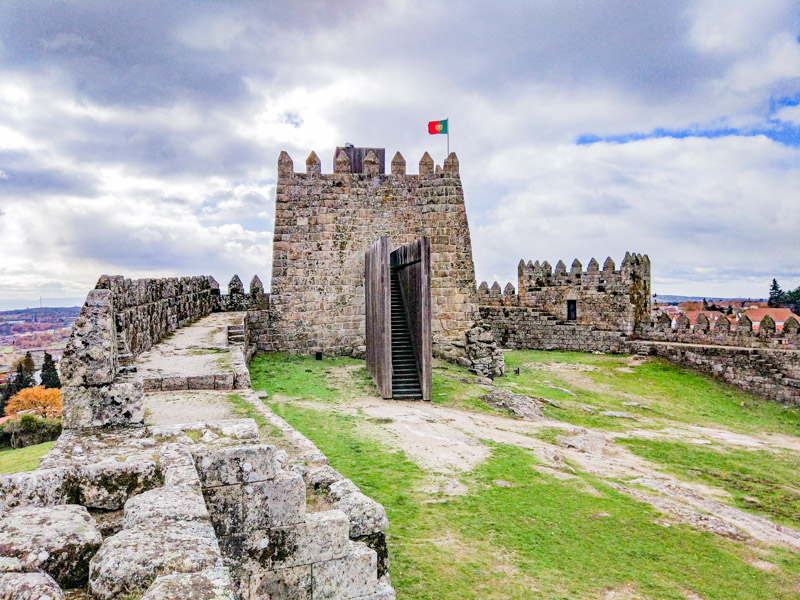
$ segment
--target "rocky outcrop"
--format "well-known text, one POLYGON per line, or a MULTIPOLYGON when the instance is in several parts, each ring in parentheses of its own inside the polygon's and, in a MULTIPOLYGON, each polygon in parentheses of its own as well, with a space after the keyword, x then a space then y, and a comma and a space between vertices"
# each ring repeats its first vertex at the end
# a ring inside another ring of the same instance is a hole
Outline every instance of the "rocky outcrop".
POLYGON ((490 392, 480 397, 479 400, 490 406, 498 409, 507 411, 517 417, 522 419, 531 420, 538 420, 544 418, 540 403, 535 399, 525 395, 515 394, 509 390, 501 388, 493 387, 490 392))

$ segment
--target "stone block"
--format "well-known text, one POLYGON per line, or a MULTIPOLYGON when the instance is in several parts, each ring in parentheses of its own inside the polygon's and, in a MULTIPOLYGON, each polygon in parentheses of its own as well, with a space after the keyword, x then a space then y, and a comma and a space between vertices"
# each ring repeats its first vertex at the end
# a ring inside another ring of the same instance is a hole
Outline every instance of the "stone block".
POLYGON ((350 526, 349 533, 350 537, 359 537, 384 531, 388 526, 388 518, 383 506, 360 492, 348 495, 333 503, 333 508, 340 510, 348 516, 350 526))
POLYGON ((145 392, 161 391, 162 387, 162 377, 149 377, 143 379, 143 387, 145 392))
POLYGON ((216 568, 196 573, 174 574, 159 576, 148 589, 141 600, 235 600, 230 573, 226 568, 216 568))
POLYGON ((131 529, 139 526, 156 528, 166 523, 189 521, 210 522, 209 514, 202 494, 199 487, 190 486, 172 487, 165 486, 153 489, 134 496, 127 501, 124 506, 124 529, 131 529))
POLYGON ((289 525, 302 522, 305 518, 306 500, 306 491, 304 482, 302 477, 295 473, 280 472, 271 480, 254 483, 249 483, 243 486, 243 516, 245 530, 260 529, 289 525))
POLYGON ((312 598, 311 594, 312 578, 310 565, 269 571, 258 569, 251 574, 249 592, 251 598, 290 598, 294 600, 308 600, 312 598))
POLYGON ((344 479, 340 473, 328 465, 325 465, 321 467, 310 471, 309 470, 308 477, 309 484, 316 490, 322 490, 326 491, 335 483, 344 479))
POLYGON ((0 578, 0 600, 64 600, 64 594, 56 582, 47 573, 1 573, 0 578))
POLYGON ((141 382, 126 382, 94 387, 79 387, 69 386, 62 389, 63 416, 62 422, 65 429, 75 429, 114 426, 124 426, 144 423, 143 386, 141 382))
POLYGON ((77 495, 78 502, 86 507, 108 510, 115 510, 122 509, 128 498, 159 485, 155 462, 151 461, 138 461, 120 462, 112 460, 79 467, 74 480, 74 491, 77 495))
POLYGON ((396 595, 395 591, 388 582, 382 581, 378 583, 375 593, 355 598, 352 600, 396 600, 396 595))
POLYGON ((205 375, 191 376, 187 377, 187 386, 189 390, 211 390, 215 389, 215 375, 211 374, 205 375))
POLYGON ((351 541, 364 543, 377 554, 377 574, 378 578, 388 575, 389 569, 389 558, 385 532, 380 532, 355 538, 351 538, 351 541))
POLYGON ((345 514, 337 510, 331 510, 315 513, 307 514, 303 523, 261 531, 256 531, 249 534, 250 554, 262 567, 272 570, 292 567, 345 557, 349 550, 349 522, 345 514))
POLYGON ((66 503, 71 493, 74 469, 65 468, 51 468, 0 476, 0 495, 7 508, 18 506, 48 506, 66 503))
POLYGON ((251 417, 246 419, 236 419, 224 420, 208 425, 213 429, 217 430, 222 436, 243 440, 259 440, 258 426, 251 417))
POLYGON ((161 387, 162 391, 170 391, 187 390, 188 388, 187 377, 183 376, 169 376, 167 377, 163 377, 161 387))
POLYGON ((223 390, 227 390, 234 389, 234 373, 223 373, 221 374, 214 374, 214 389, 223 390))
POLYGON ((195 486, 199 489, 201 484, 192 455, 186 448, 179 444, 173 443, 162 444, 160 449, 159 460, 159 465, 165 486, 195 486))
POLYGON ((86 583, 89 571, 89 561, 101 546, 102 538, 85 506, 62 505, 49 507, 19 507, 9 510, 0 521, 0 555, 20 559, 20 570, 29 571, 40 570, 49 574, 63 587, 80 587, 86 583))
POLYGON ((60 363, 62 382, 67 387, 109 385, 114 379, 118 371, 116 326, 114 320, 115 313, 112 304, 112 293, 108 290, 92 290, 88 295, 74 326, 60 363))
POLYGON ((312 599, 336 600, 353 598, 373 594, 377 591, 377 557, 375 552, 362 543, 350 542, 348 555, 342 558, 312 564, 312 599))
POLYGON ((242 484, 204 488, 204 494, 205 502, 217 537, 229 536, 243 533, 243 495, 242 484))
POLYGON ((198 456, 196 464, 201 481, 204 487, 210 487, 264 481, 275 477, 277 470, 276 450, 274 446, 266 445, 252 445, 248 446, 236 446, 224 448, 198 456))
POLYGON ((219 548, 210 523, 189 521, 168 524, 157 528, 141 527, 125 529, 118 534, 106 539, 100 549, 90 562, 89 583, 92 596, 100 600, 110 600, 117 597, 124 591, 148 587, 158 576, 179 573, 195 573, 214 568, 220 560, 219 548))

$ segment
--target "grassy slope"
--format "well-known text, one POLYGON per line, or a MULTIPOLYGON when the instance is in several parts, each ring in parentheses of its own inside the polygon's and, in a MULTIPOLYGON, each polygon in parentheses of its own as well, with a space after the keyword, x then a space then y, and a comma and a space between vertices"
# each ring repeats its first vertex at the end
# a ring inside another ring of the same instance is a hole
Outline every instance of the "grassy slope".
MULTIPOLYGON (((463 478, 471 493, 461 498, 432 498, 417 490, 427 474, 405 456, 357 433, 357 416, 339 414, 326 409, 340 394, 330 377, 333 364, 360 364, 352 360, 327 360, 320 363, 304 358, 273 355, 257 357, 252 366, 254 388, 289 397, 321 400, 319 409, 295 406, 290 402, 270 402, 272 408, 315 442, 337 468, 387 508, 390 520, 389 543, 392 561, 392 578, 401 598, 602 598, 605 590, 630 584, 643 598, 684 599, 688 589, 707 599, 743 600, 796 598, 800 569, 800 556, 775 549, 769 559, 781 568, 769 574, 745 562, 759 558, 750 548, 678 525, 663 527, 664 518, 646 505, 619 494, 587 475, 565 481, 533 471, 535 460, 528 452, 514 447, 494 446, 491 458, 463 478), (498 487, 494 482, 502 478, 514 487, 498 487)), ((434 401, 473 410, 485 410, 476 399, 482 388, 457 380, 468 378, 463 371, 439 365, 434 381, 434 401)), ((691 387, 685 372, 659 364, 660 376, 638 372, 653 388, 648 404, 666 399, 674 382, 691 387)), ((714 389, 693 395, 695 406, 686 408, 684 414, 701 411, 725 415, 728 411, 702 405, 714 389)), ((558 359, 577 360, 581 357, 612 370, 619 366, 608 357, 560 355, 558 359)), ((783 413, 767 410, 765 416, 778 431, 785 425, 783 413)), ((509 365, 529 363, 533 360, 529 353, 510 353, 509 365)), ((545 393, 572 400, 569 394, 541 386, 545 393)), ((617 374, 600 372, 590 374, 613 379, 617 374)), ((361 372, 356 386, 368 389, 361 372)), ((619 398, 601 399, 611 408, 619 398)), ((536 384, 533 376, 524 386, 536 384)), ((699 387, 715 384, 704 380, 699 387)), ((545 377, 554 385, 551 372, 545 377)))
POLYGON ((628 425, 617 419, 588 414, 575 406, 577 402, 603 410, 623 410, 655 421, 650 427, 661 427, 666 420, 698 425, 719 426, 746 433, 782 433, 797 435, 800 430, 800 411, 762 400, 701 374, 677 367, 665 361, 653 360, 630 369, 626 365, 628 357, 559 352, 521 351, 505 354, 509 374, 497 383, 502 386, 513 386, 520 391, 558 401, 564 408, 547 407, 548 416, 585 426, 619 430, 628 425), (544 367, 549 363, 565 363, 589 365, 597 370, 579 373, 592 382, 591 388, 568 382, 565 377, 544 367), (634 400, 645 404, 650 410, 627 406, 622 402, 634 400), (520 375, 513 375, 514 368, 520 368, 520 375), (553 388, 560 386, 574 395, 553 388))
POLYGON ((47 453, 52 447, 55 442, 48 442, 30 446, 20 449, 4 450, 0 451, 0 474, 6 474, 33 470, 37 468, 39 464, 39 459, 47 453))
POLYGON ((661 464, 664 469, 687 479, 698 481, 721 487, 731 493, 736 506, 746 509, 794 528, 800 527, 800 457, 794 453, 757 450, 724 448, 717 446, 700 446, 679 442, 636 439, 621 439, 617 441, 637 454, 653 462, 661 464))

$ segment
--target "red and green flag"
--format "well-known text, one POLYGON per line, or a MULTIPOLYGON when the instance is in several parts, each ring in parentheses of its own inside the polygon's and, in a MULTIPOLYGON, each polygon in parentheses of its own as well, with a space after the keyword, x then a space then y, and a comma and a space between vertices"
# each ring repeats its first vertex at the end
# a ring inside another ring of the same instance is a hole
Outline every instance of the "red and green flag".
POLYGON ((443 120, 435 121, 430 121, 428 124, 428 130, 429 134, 448 134, 448 119, 443 120))

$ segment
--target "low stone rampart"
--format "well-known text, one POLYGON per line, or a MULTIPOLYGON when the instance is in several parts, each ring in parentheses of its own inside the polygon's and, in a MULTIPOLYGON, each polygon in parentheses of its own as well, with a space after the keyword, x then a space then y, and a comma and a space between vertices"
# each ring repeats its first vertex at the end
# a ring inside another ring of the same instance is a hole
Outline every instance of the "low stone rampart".
MULTIPOLYGON (((354 484, 331 469, 323 455, 304 455, 310 462, 290 460, 286 453, 259 441, 258 428, 252 419, 65 432, 36 471, 0 477, 0 542, 4 556, 0 569, 0 597, 12 597, 24 585, 31 597, 64 598, 63 590, 90 591, 93 598, 107 600, 126 597, 137 589, 145 600, 286 598, 333 598, 371 600, 393 600, 395 595, 388 578, 385 532, 388 523, 383 507, 360 493, 354 484), (306 464, 329 470, 327 505, 306 507, 308 489, 320 488, 318 475, 311 484, 306 464)), ((294 443, 304 438, 292 430, 294 443)))
POLYGON ((628 343, 629 352, 659 356, 677 364, 704 372, 755 395, 785 404, 800 406, 800 350, 772 348, 744 347, 690 343, 635 340, 628 343))
MULTIPOLYGON (((269 296, 263 292, 263 286, 257 276, 252 278, 249 293, 245 294, 241 280, 235 275, 229 285, 229 293, 223 296, 215 279, 209 276, 133 280, 119 276, 103 275, 88 296, 74 327, 61 361, 63 412, 64 429, 141 424, 144 417, 142 406, 143 382, 119 377, 133 358, 150 349, 169 333, 214 311, 244 311, 268 307, 269 296)), ((250 387, 246 366, 252 351, 238 346, 231 352, 235 371, 233 379, 228 387, 250 387)))
POLYGON ((116 328, 128 352, 134 356, 149 349, 168 333, 211 312, 220 288, 211 276, 200 276, 134 280, 118 276, 102 275, 96 286, 96 290, 109 289, 116 328))
POLYGON ((490 328, 494 338, 501 347, 508 349, 521 349, 554 350, 585 352, 623 353, 627 351, 626 338, 621 332, 604 330, 592 326, 560 321, 548 313, 533 308, 516 306, 490 306, 480 305, 480 311, 483 322, 490 328))
POLYGON ((720 318, 712 329, 705 315, 700 315, 694 327, 690 326, 689 320, 682 314, 677 320, 676 327, 672 328, 672 320, 667 314, 645 321, 636 329, 635 338, 643 340, 705 345, 732 346, 752 348, 800 349, 800 324, 792 317, 787 320, 781 331, 777 331, 774 321, 766 316, 760 324, 758 331, 754 331, 752 325, 746 314, 739 319, 735 329, 727 319, 720 318))

